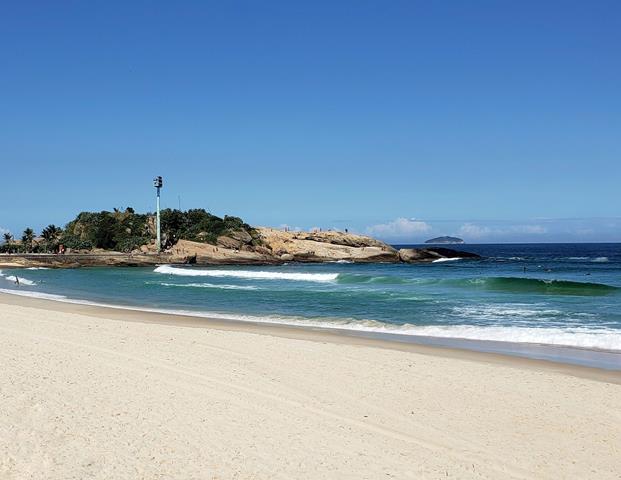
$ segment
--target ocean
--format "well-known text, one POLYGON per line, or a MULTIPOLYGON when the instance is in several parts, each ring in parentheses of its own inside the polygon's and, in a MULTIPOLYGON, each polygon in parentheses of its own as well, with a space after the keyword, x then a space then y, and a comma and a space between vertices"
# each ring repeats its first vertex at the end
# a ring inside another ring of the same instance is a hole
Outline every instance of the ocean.
POLYGON ((514 353, 541 358, 531 346, 554 346, 611 353, 606 362, 621 365, 621 244, 466 244, 455 248, 483 255, 481 260, 462 259, 424 264, 360 264, 344 263, 302 264, 293 263, 280 266, 220 266, 208 267, 164 265, 152 268, 6 269, 0 272, 0 291, 57 300, 100 304, 257 322, 281 323, 305 327, 325 327, 353 333, 377 335, 402 341, 412 339, 462 346, 492 351, 505 351, 503 345, 512 345, 514 353), (20 277, 20 287, 15 284, 14 275, 20 277))

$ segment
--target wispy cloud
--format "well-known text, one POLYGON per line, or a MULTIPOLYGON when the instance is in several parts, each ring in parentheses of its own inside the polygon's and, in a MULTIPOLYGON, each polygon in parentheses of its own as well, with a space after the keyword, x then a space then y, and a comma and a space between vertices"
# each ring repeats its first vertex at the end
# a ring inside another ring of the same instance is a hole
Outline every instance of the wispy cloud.
POLYGON ((510 236, 515 235, 542 235, 547 233, 548 229, 542 225, 534 224, 524 224, 501 226, 490 226, 480 225, 473 223, 465 223, 458 229, 458 235, 463 236, 466 240, 470 239, 477 240, 510 236))
POLYGON ((411 219, 401 217, 387 223, 372 225, 366 229, 367 233, 384 239, 393 240, 397 240, 402 239, 409 240, 413 237, 421 234, 430 232, 432 229, 431 225, 421 220, 411 219))

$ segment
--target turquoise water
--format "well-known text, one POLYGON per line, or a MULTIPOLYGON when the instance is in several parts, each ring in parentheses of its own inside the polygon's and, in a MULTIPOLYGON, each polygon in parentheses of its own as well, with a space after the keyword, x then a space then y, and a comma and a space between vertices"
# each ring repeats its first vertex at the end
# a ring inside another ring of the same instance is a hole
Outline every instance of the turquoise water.
POLYGON ((155 268, 87 268, 67 270, 28 269, 1 271, 0 290, 28 295, 132 307, 222 316, 227 318, 340 328, 364 331, 452 338, 548 344, 621 351, 621 244, 548 244, 544 245, 465 245, 458 248, 484 255, 483 260, 460 260, 420 265, 392 264, 367 265, 340 263, 239 267, 227 266, 209 267, 162 266, 155 268), (17 287, 12 277, 17 273, 22 283, 17 287))

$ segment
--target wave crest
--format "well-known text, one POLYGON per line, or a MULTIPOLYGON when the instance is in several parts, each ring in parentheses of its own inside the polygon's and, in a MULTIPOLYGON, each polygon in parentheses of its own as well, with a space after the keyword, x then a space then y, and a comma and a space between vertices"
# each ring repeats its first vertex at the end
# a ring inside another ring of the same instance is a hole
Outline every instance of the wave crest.
POLYGON ((200 288, 216 289, 229 290, 258 290, 259 288, 254 286, 246 285, 213 284, 209 283, 193 283, 181 284, 167 283, 163 282, 161 283, 156 283, 159 285, 169 287, 177 287, 200 288))
POLYGON ((514 277, 491 277, 487 278, 467 279, 452 281, 460 286, 479 288, 510 293, 529 293, 555 295, 577 295, 588 296, 605 295, 617 292, 621 289, 618 287, 605 284, 585 282, 580 282, 564 280, 551 280, 530 278, 514 277))
POLYGON ((36 282, 33 281, 16 275, 6 275, 2 273, 2 270, 0 270, 0 277, 1 277, 8 281, 16 283, 16 280, 19 280, 19 284, 23 285, 32 286, 36 285, 36 282))
POLYGON ((287 272, 271 271, 249 270, 228 270, 187 268, 175 267, 168 265, 163 265, 156 268, 153 272, 164 274, 197 277, 227 277, 257 280, 285 280, 315 282, 330 282, 336 280, 339 275, 338 273, 309 273, 287 272))

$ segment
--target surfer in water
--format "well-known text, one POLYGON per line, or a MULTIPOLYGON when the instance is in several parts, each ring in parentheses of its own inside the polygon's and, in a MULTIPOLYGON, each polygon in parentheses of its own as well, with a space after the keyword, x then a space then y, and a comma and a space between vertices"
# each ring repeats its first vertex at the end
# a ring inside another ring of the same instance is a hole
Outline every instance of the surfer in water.
POLYGON ((19 278, 16 274, 15 277, 15 282, 18 287, 20 285, 19 280, 19 278))

